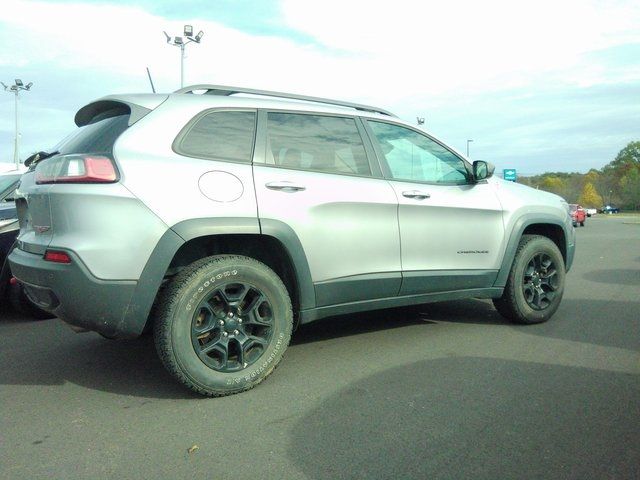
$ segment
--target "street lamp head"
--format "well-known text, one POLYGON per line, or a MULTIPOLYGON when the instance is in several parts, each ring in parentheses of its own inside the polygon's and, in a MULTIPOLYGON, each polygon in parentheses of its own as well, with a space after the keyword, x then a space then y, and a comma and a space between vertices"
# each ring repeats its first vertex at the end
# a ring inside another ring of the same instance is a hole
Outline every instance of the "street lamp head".
POLYGON ((30 90, 31 86, 32 88, 33 82, 29 82, 25 87, 26 90, 30 90))
POLYGON ((184 28, 184 36, 189 37, 193 36, 193 27, 190 25, 185 25, 184 28))
POLYGON ((195 38, 195 41, 199 43, 204 34, 204 32, 203 31, 199 31, 195 38))
POLYGON ((3 83, 5 82, 0 82, 6 91, 7 90, 10 88, 5 84, 3 83))
POLYGON ((21 79, 15 79, 15 84, 20 87, 23 86, 23 83, 21 79))
POLYGON ((175 37, 174 40, 174 44, 177 45, 182 45, 184 42, 182 37, 175 37))
POLYGON ((166 42, 169 43, 171 42, 171 37, 165 32, 167 31, 163 31, 164 34, 166 38, 166 42))

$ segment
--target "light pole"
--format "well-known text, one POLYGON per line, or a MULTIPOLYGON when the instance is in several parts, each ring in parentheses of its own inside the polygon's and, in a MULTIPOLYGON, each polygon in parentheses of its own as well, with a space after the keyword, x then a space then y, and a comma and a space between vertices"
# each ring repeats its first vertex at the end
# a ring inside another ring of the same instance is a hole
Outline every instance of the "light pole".
POLYGON ((167 34, 166 31, 163 32, 166 37, 166 40, 168 44, 178 47, 180 47, 181 53, 181 64, 180 62, 181 81, 180 83, 181 89, 184 85, 184 68, 185 48, 187 44, 193 42, 200 43, 201 39, 205 32, 201 31, 194 37, 193 34, 193 27, 190 25, 184 25, 184 38, 180 36, 172 37, 167 34))
POLYGON ((14 85, 8 86, 2 82, 0 82, 4 88, 8 92, 13 92, 15 97, 15 135, 14 156, 14 160, 17 170, 20 164, 19 155, 19 125, 18 104, 19 94, 20 90, 29 91, 34 83, 30 82, 25 86, 21 79, 15 79, 14 85))
POLYGON ((473 139, 467 139, 466 144, 466 154, 469 159, 469 147, 471 142, 473 142, 473 139))

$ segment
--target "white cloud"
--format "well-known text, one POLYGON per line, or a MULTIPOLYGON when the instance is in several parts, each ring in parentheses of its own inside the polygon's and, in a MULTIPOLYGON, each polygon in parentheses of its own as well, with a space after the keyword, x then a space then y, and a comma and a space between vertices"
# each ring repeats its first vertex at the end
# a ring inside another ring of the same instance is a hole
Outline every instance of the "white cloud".
MULTIPOLYGON (((579 88, 605 83, 640 81, 640 62, 610 66, 594 61, 591 52, 640 41, 640 3, 609 1, 595 3, 588 0, 539 0, 534 3, 499 0, 434 2, 401 0, 390 2, 319 0, 281 0, 281 13, 285 24, 311 40, 305 43, 284 37, 252 35, 216 22, 193 18, 164 18, 134 6, 13 0, 0 10, 0 28, 4 44, 0 57, 0 72, 8 79, 29 74, 36 85, 22 105, 26 126, 31 125, 35 132, 24 131, 24 151, 50 145, 70 127, 74 111, 87 101, 105 94, 129 91, 149 91, 145 68, 149 66, 159 91, 171 91, 179 87, 179 50, 164 43, 163 30, 176 34, 186 22, 206 32, 201 44, 187 46, 186 83, 217 83, 296 92, 377 104, 409 117, 427 114, 436 107, 443 111, 452 100, 465 116, 463 99, 515 88, 537 90, 559 85, 579 88)), ((12 156, 10 119, 13 103, 6 94, 0 104, 1 158, 12 156)))

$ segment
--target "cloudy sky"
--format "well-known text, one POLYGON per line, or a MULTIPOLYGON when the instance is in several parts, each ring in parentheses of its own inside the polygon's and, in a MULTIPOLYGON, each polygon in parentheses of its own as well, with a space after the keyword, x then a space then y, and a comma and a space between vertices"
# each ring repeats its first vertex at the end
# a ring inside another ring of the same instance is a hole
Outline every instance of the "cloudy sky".
MULTIPOLYGON (((512 167, 527 175, 547 171, 582 171, 603 166, 629 141, 640 139, 640 1, 541 0, 423 1, 275 0, 271 1, 221 0, 182 1, 146 0, 123 0, 86 2, 11 0, 0 9, 0 80, 10 84, 15 77, 35 84, 21 99, 21 157, 51 146, 74 128, 73 115, 84 104, 105 94, 150 91, 145 67, 149 66, 158 91, 168 92, 179 88, 179 49, 166 44, 162 30, 178 36, 186 22, 205 32, 201 45, 188 45, 184 83, 210 83, 294 92, 373 104, 393 111, 406 121, 425 116, 427 129, 462 152, 471 138, 471 158, 493 161, 499 169, 512 167)), ((0 163, 13 159, 14 109, 13 95, 0 93, 0 163)))

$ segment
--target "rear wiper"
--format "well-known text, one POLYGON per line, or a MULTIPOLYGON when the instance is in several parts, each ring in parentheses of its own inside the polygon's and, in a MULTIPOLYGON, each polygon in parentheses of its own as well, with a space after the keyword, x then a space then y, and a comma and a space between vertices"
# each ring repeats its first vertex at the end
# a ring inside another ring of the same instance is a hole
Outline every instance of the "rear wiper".
POLYGON ((32 155, 25 160, 24 164, 27 168, 28 167, 33 164, 34 165, 38 163, 40 161, 50 157, 59 153, 59 151, 55 151, 51 152, 40 151, 32 155))

